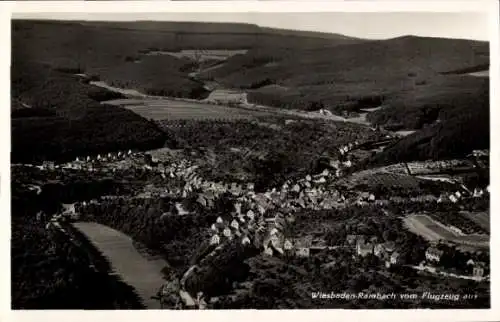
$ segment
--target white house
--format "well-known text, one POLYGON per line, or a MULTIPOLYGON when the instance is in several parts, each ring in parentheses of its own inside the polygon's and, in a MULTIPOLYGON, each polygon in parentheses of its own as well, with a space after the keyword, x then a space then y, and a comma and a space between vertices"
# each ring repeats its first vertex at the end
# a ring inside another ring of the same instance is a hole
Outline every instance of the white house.
POLYGON ((239 225, 237 221, 233 219, 233 221, 231 223, 231 227, 233 227, 235 229, 239 229, 239 225))
POLYGON ((220 237, 216 234, 212 236, 210 243, 211 245, 215 245, 220 243, 220 237))
POLYGON ((223 235, 226 237, 228 237, 228 238, 232 236, 231 230, 230 229, 226 227, 223 231, 223 235))
POLYGON ((251 242, 248 236, 245 236, 242 240, 242 244, 245 245, 250 244, 251 242))
POLYGON ((293 245, 291 241, 289 240, 285 240, 284 244, 283 246, 285 250, 291 250, 293 247, 293 245))

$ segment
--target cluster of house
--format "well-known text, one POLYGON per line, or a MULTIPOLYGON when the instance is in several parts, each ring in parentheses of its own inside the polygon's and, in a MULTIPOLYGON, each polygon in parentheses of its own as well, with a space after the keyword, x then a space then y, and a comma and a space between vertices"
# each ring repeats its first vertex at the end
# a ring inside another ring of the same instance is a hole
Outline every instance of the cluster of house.
POLYGON ((394 242, 390 241, 382 243, 377 243, 376 237, 368 239, 365 235, 348 235, 346 239, 346 243, 351 246, 355 245, 356 252, 357 256, 365 257, 370 254, 372 254, 376 256, 385 262, 386 267, 393 265, 399 264, 400 257, 400 253, 396 250, 396 246, 394 242))
POLYGON ((440 203, 447 199, 451 201, 453 203, 457 203, 465 199, 472 198, 479 198, 483 197, 486 193, 489 193, 490 189, 488 185, 485 189, 484 189, 477 187, 472 191, 463 185, 461 185, 461 189, 458 190, 453 193, 446 196, 447 195, 442 195, 436 202, 440 203))
POLYGON ((278 212, 274 218, 264 218, 264 211, 254 212, 251 208, 246 212, 241 212, 241 203, 235 203, 235 211, 231 212, 231 217, 225 220, 221 217, 217 218, 215 223, 210 228, 211 231, 210 244, 217 245, 222 243, 228 240, 239 239, 243 245, 251 244, 258 248, 262 248, 265 253, 271 255, 275 252, 283 254, 293 249, 292 242, 284 236, 284 229, 288 224, 293 222, 294 218, 292 214, 284 215, 278 212))
MULTIPOLYGON (((441 260, 444 254, 444 251, 439 249, 435 246, 431 246, 427 248, 425 253, 425 257, 428 262, 432 264, 438 264, 441 260)), ((472 267, 472 275, 474 278, 481 279, 485 275, 486 267, 485 262, 475 261, 472 258, 467 261, 467 266, 472 267)))
POLYGON ((473 150, 471 154, 470 155, 476 158, 480 159, 484 158, 485 159, 489 158, 489 150, 473 150))
MULTIPOLYGON (((131 150, 126 151, 120 151, 115 153, 99 154, 95 156, 78 157, 73 161, 62 164, 57 164, 52 161, 44 161, 41 165, 35 166, 41 170, 52 171, 58 169, 69 169, 80 170, 85 169, 92 170, 94 165, 97 163, 106 162, 119 161, 135 155, 131 150)), ((31 166, 33 165, 27 164, 25 166, 31 166)))

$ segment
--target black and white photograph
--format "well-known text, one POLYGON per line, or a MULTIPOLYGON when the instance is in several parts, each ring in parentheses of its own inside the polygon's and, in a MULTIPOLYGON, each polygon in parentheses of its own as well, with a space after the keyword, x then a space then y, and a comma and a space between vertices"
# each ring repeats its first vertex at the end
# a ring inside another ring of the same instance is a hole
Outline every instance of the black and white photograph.
POLYGON ((94 12, 75 11, 13 12, 10 21, 10 278, 11 310, 279 310, 302 309, 386 310, 405 309, 492 309, 490 236, 490 101, 491 13, 487 10, 456 11, 451 3, 448 11, 358 11, 250 12, 94 12))

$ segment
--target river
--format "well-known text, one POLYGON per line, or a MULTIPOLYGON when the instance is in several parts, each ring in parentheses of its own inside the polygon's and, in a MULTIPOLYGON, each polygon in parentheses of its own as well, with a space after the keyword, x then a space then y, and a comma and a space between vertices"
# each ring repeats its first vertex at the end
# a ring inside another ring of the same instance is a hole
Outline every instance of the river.
POLYGON ((123 281, 134 288, 140 297, 144 305, 149 309, 160 309, 160 301, 150 298, 156 295, 159 288, 165 281, 163 277, 162 270, 168 263, 161 259, 150 260, 139 253, 130 237, 121 232, 106 226, 93 222, 77 222, 72 225, 86 236, 111 264, 113 271, 120 276, 123 281))

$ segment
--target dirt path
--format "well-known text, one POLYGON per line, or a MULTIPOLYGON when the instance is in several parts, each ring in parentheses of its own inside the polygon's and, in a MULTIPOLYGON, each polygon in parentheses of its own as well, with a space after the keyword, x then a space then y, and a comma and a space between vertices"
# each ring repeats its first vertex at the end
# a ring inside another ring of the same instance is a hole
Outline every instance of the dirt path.
POLYGON ((146 258, 138 252, 134 246, 131 238, 124 234, 107 226, 91 222, 78 222, 73 224, 74 227, 84 234, 111 264, 114 272, 121 277, 123 281, 134 288, 142 300, 147 309, 160 309, 160 301, 150 298, 156 295, 159 288, 164 282, 163 275, 161 271, 167 264, 164 260, 160 259, 152 260, 146 258))

